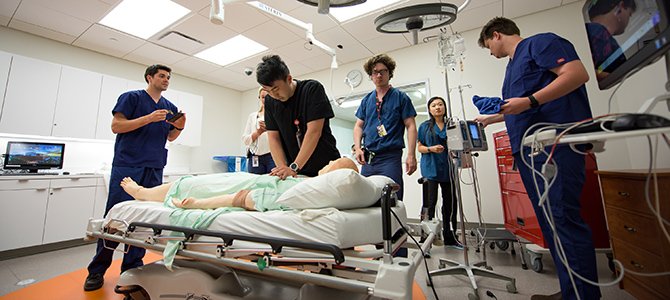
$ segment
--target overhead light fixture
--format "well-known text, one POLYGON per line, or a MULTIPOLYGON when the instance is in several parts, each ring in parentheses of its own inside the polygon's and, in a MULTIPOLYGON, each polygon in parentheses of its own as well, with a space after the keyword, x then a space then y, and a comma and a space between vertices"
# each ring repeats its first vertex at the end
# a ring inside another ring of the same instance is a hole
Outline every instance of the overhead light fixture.
POLYGON ((108 13, 99 23, 108 27, 145 39, 149 38, 167 27, 191 12, 190 10, 176 3, 169 0, 124 0, 108 13), (151 12, 151 16, 147 16, 147 12, 151 12))
POLYGON ((210 22, 217 25, 222 25, 224 21, 224 0, 212 0, 211 6, 210 9, 210 22))
POLYGON ((447 25, 453 23, 456 19, 457 12, 459 8, 453 4, 445 3, 429 3, 400 8, 381 15, 375 19, 374 23, 378 32, 387 33, 404 33, 411 32, 414 46, 418 41, 418 32, 447 25))
POLYGON ((352 19, 380 9, 386 7, 388 7, 392 5, 405 0, 367 0, 366 2, 359 5, 346 7, 334 7, 330 10, 330 14, 334 17, 341 23, 345 22, 352 19))
POLYGON ((257 54, 269 49, 265 46, 242 35, 237 35, 237 36, 202 51, 193 56, 203 59, 222 66, 228 65, 243 59, 257 54))
POLYGON ((366 0, 298 0, 299 2, 318 7, 318 14, 329 14, 329 7, 346 7, 361 4, 366 2, 366 0))

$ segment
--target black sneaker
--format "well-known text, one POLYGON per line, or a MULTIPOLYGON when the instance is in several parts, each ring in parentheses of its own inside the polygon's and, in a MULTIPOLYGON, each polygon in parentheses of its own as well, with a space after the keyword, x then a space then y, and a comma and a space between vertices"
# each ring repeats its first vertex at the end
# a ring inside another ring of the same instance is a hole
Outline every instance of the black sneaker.
POLYGON ((104 274, 89 274, 86 279, 85 281, 84 288, 85 291, 92 291, 100 289, 103 286, 104 282, 104 274))

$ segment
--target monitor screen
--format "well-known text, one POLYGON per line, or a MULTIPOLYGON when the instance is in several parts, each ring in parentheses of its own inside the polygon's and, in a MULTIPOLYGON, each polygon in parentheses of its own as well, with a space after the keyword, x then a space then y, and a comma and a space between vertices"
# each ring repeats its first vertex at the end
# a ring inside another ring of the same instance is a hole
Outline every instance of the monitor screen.
POLYGON ((7 147, 4 164, 4 169, 25 169, 35 173, 39 169, 61 169, 63 165, 63 157, 65 144, 59 143, 18 142, 14 141, 7 142, 7 147))
POLYGON ((583 8, 583 14, 586 25, 586 30, 597 80, 600 89, 607 89, 664 55, 670 48, 670 30, 668 23, 670 12, 670 1, 664 0, 587 0, 583 8))
POLYGON ((482 140, 480 136, 479 126, 473 121, 467 121, 469 134, 469 137, 472 143, 473 148, 478 149, 482 147, 482 140))

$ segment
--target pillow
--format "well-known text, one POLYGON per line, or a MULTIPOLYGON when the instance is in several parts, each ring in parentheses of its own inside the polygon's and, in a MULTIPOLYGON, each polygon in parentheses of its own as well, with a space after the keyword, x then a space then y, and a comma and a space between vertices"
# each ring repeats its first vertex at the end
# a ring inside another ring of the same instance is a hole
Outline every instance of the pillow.
POLYGON ((332 207, 339 209, 348 209, 368 207, 377 202, 381 195, 381 188, 378 189, 374 183, 358 173, 349 169, 340 169, 312 178, 307 179, 295 185, 281 195, 276 201, 276 203, 293 209, 314 209, 332 207))

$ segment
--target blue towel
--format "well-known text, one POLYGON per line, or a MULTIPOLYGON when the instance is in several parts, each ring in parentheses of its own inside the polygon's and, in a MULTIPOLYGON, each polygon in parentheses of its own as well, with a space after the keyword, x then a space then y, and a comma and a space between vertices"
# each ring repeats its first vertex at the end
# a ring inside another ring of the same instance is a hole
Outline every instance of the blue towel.
POLYGON ((472 98, 473 103, 478 109, 481 114, 495 114, 499 113, 501 109, 501 105, 505 104, 505 101, 498 97, 481 97, 475 94, 472 98))

